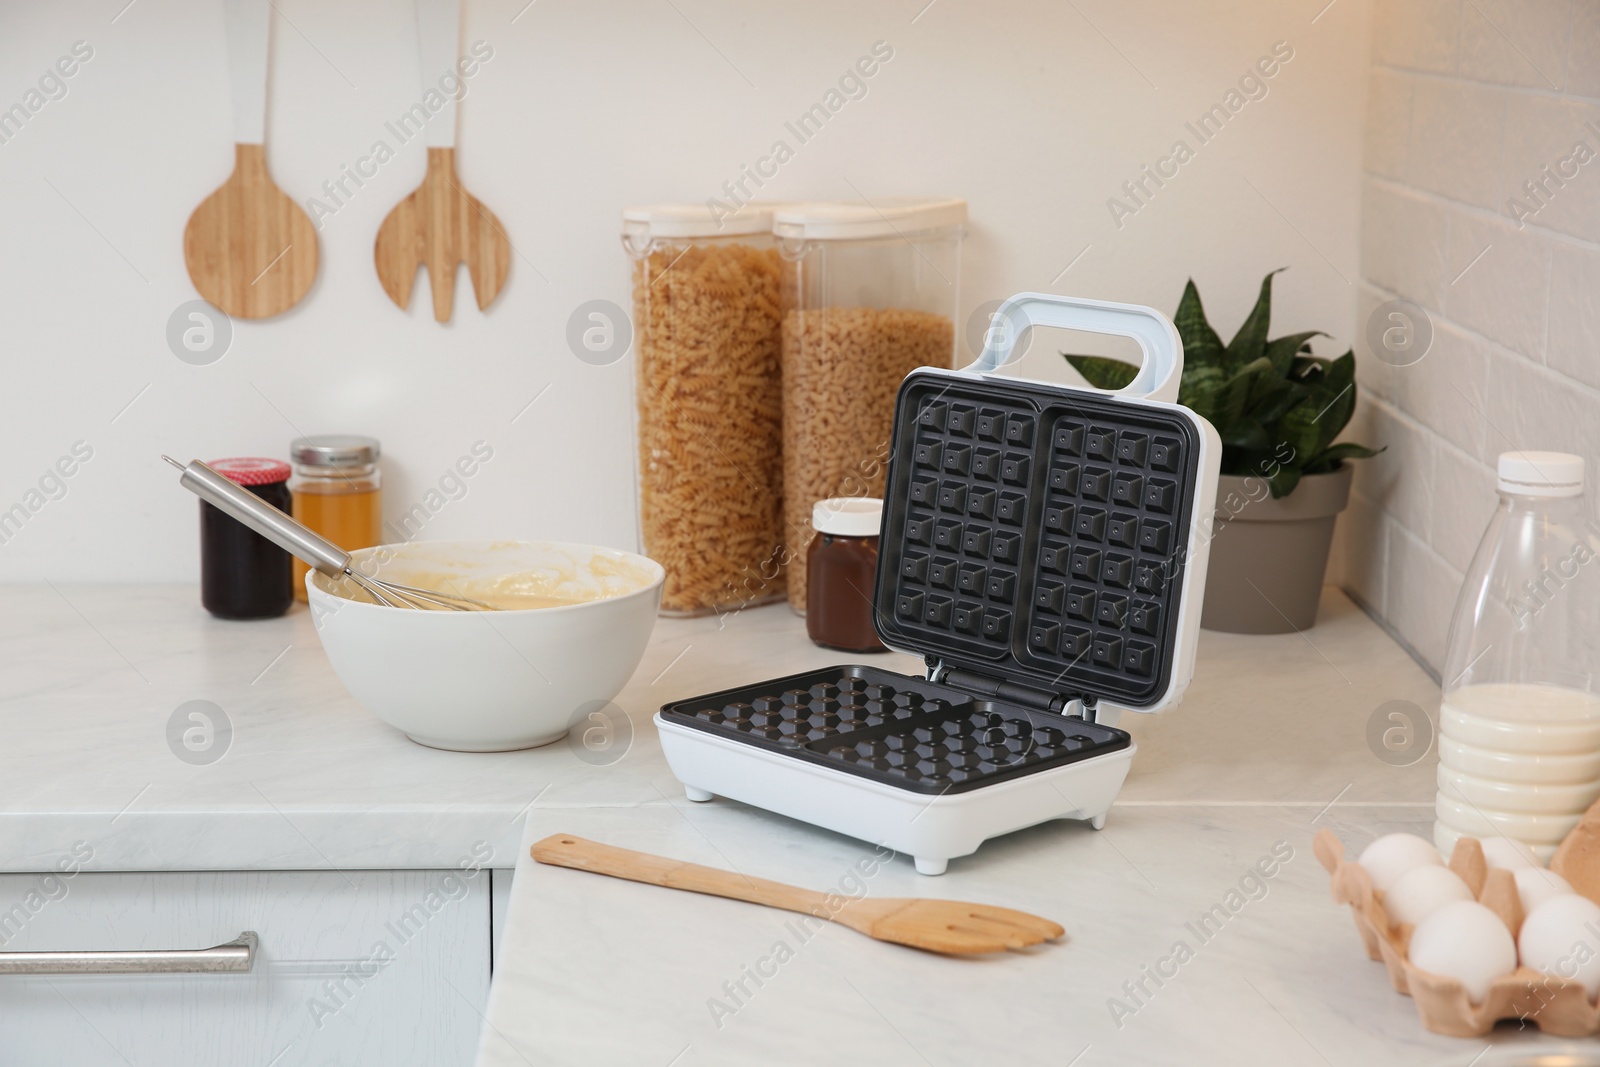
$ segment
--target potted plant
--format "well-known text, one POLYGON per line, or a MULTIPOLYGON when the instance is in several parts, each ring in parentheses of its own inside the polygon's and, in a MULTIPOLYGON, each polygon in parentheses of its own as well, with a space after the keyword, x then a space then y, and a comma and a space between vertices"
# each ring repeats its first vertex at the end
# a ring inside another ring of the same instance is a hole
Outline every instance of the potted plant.
MULTIPOLYGON (((1256 305, 1226 347, 1208 323, 1193 279, 1187 284, 1174 319, 1185 350, 1179 402, 1209 420, 1221 436, 1223 450, 1202 622, 1207 629, 1244 633, 1278 633, 1310 627, 1314 621, 1336 517, 1347 505, 1352 470, 1346 460, 1375 456, 1375 450, 1359 444, 1334 441, 1352 416, 1356 400, 1353 351, 1332 360, 1312 356, 1310 342, 1320 330, 1268 339, 1273 271, 1262 280, 1256 305)), ((1138 368, 1118 359, 1062 354, 1095 388, 1120 389, 1131 381, 1138 368)))

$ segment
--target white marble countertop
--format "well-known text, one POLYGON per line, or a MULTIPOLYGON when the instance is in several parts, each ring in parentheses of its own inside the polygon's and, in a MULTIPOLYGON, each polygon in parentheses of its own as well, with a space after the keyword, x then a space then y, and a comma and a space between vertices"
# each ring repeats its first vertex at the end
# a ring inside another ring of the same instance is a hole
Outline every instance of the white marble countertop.
MULTIPOLYGON (((1546 1040, 1533 1033, 1498 1032, 1489 1040, 1452 1039, 1424 1032, 1411 1001, 1391 990, 1382 966, 1366 959, 1347 909, 1334 905, 1309 842, 1326 825, 1355 847, 1391 829, 1431 832, 1434 755, 1402 768, 1379 760, 1367 743, 1368 720, 1386 701, 1409 701, 1436 716, 1438 689, 1359 609, 1330 589, 1316 628, 1303 635, 1258 638, 1202 633, 1196 678, 1182 707, 1157 717, 1123 716, 1141 748, 1105 830, 1054 822, 992 841, 936 879, 916 875, 905 856, 880 866, 867 881, 872 896, 933 896, 991 902, 1048 915, 1067 927, 1067 942, 998 958, 951 959, 878 943, 835 926, 800 942, 785 912, 532 864, 526 845, 560 831, 818 889, 832 888, 873 851, 863 843, 722 799, 690 805, 663 760, 647 713, 663 701, 841 660, 805 644, 799 622, 780 608, 752 612, 719 630, 713 620, 663 623, 644 666, 620 700, 640 730, 626 759, 545 791, 529 809, 480 1052, 480 1067, 552 1063, 693 1065, 770 1063, 1007 1064, 1450 1064, 1465 1067, 1489 1045, 1546 1040), (1275 849, 1293 855, 1261 883, 1240 880, 1275 849), (1216 904, 1238 911, 1214 934, 1192 926, 1216 904), (758 987, 746 974, 758 965, 771 975, 758 987), (1146 967, 1171 974, 1158 986, 1146 967)), ((913 660, 882 664, 914 672, 913 660)))
MULTIPOLYGON (((419 746, 359 707, 334 676, 303 605, 283 618, 241 623, 213 619, 201 608, 195 586, 0 586, 0 872, 47 871, 80 840, 93 848, 90 870, 402 869, 455 866, 481 840, 493 848, 492 866, 513 867, 529 805, 666 804, 649 786, 595 795, 592 782, 615 783, 562 742, 529 752, 457 754, 419 746), (179 758, 169 738, 175 711, 194 699, 212 702, 225 714, 232 735, 214 734, 215 760, 205 764, 179 758)), ((648 717, 664 699, 702 684, 707 667, 691 647, 708 622, 662 620, 654 642, 622 703, 641 741, 637 766, 654 765, 664 788, 670 788, 648 717)), ((816 649, 794 634, 796 619, 784 608, 750 612, 733 629, 748 650, 722 669, 748 673, 763 657, 800 666, 819 662, 816 649)))

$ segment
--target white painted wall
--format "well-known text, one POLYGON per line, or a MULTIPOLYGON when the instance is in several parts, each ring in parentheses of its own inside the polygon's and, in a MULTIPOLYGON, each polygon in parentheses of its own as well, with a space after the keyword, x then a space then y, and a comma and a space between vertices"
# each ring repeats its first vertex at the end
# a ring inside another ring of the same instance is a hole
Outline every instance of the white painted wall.
MULTIPOLYGON (((156 457, 281 453, 295 432, 370 432, 384 441, 389 515, 406 510, 478 439, 491 442, 496 456, 428 526, 423 536, 540 536, 630 545, 634 542, 629 363, 595 368, 576 359, 563 338, 571 310, 597 296, 626 303, 618 214, 630 202, 705 199, 761 153, 879 39, 895 56, 763 192, 780 199, 935 194, 966 196, 972 214, 961 307, 1032 288, 1172 307, 1191 273, 1226 333, 1238 324, 1266 270, 1292 264, 1278 285, 1277 331, 1318 327, 1337 335, 1326 352, 1344 351, 1355 323, 1360 175, 1369 37, 1369 0, 1113 3, 817 2, 755 5, 716 0, 598 4, 468 0, 465 39, 487 41, 495 55, 471 82, 459 125, 463 182, 500 216, 517 250, 507 291, 485 316, 462 287, 452 323, 435 325, 422 287, 405 313, 388 304, 372 272, 372 240, 383 215, 420 180, 425 154, 414 140, 321 229, 321 276, 302 305, 273 322, 238 322, 229 354, 209 367, 180 363, 164 340, 172 310, 194 297, 180 254, 185 219, 232 167, 230 105, 221 0, 98 0, 91 4, 8 4, 0 14, 0 109, 12 105, 80 39, 95 53, 0 151, 0 511, 21 500, 78 440, 94 453, 0 550, 0 580, 192 580, 196 566, 195 506, 156 457), (1167 186, 1118 230, 1105 202, 1176 140, 1280 39, 1295 56, 1167 186)), ((276 0, 268 131, 269 163, 281 187, 302 201, 360 157, 420 92, 416 39, 407 0, 276 0)))
POLYGON ((1583 0, 1380 0, 1375 24, 1363 198, 1362 315, 1397 296, 1416 302, 1433 322, 1434 347, 1415 365, 1393 368, 1358 346, 1359 378, 1369 391, 1350 432, 1360 440, 1388 445, 1387 454, 1358 466, 1352 507, 1341 521, 1344 583, 1437 670, 1443 659, 1449 619, 1466 568, 1496 502, 1494 464, 1500 452, 1521 449, 1570 451, 1587 458, 1590 506, 1600 485, 1600 2, 1583 0), (1545 181, 1545 193, 1536 201, 1523 188, 1526 181, 1545 181), (1571 174, 1560 187, 1545 177, 1546 166, 1571 174), (1580 144, 1587 146, 1589 163, 1578 162, 1580 144))

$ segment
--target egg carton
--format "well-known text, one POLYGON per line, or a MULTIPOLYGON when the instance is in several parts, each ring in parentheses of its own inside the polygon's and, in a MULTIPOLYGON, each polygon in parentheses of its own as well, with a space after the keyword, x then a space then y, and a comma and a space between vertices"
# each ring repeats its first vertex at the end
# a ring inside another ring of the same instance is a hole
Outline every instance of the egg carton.
MULTIPOLYGON (((1434 1033, 1468 1038, 1488 1034, 1499 1021, 1516 1020, 1555 1036, 1578 1037, 1600 1034, 1600 1004, 1590 1002, 1581 983, 1542 973, 1523 966, 1494 980, 1483 1002, 1474 1004, 1461 981, 1416 968, 1407 958, 1413 925, 1391 923, 1383 907, 1383 894, 1373 888, 1369 875, 1359 863, 1345 858, 1345 846, 1331 830, 1324 828, 1314 837, 1314 853, 1330 875, 1334 902, 1349 904, 1359 933, 1370 959, 1383 961, 1395 990, 1414 999, 1423 1025, 1434 1033)), ((1510 871, 1488 868, 1479 840, 1465 837, 1457 841, 1448 865, 1469 887, 1478 901, 1502 918, 1515 940, 1525 915, 1510 871)), ((1562 866, 1563 855, 1559 851, 1550 868, 1592 897, 1562 866)))

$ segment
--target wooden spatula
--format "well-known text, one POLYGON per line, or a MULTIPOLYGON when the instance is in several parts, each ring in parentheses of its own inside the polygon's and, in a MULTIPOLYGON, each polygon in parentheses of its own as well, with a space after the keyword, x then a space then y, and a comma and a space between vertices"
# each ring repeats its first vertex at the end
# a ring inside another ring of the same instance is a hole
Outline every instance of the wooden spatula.
POLYGON ((837 911, 829 907, 828 894, 602 844, 571 835, 555 834, 532 845, 531 856, 539 862, 670 888, 725 897, 830 919, 874 938, 941 953, 968 955, 1023 948, 1062 937, 1065 930, 1054 922, 1020 911, 982 904, 919 898, 865 898, 849 900, 837 911))
MULTIPOLYGON (((510 244, 497 218, 463 188, 455 170, 456 103, 451 101, 427 125, 427 167, 422 184, 390 212, 379 229, 374 250, 377 273, 386 293, 402 309, 408 307, 418 267, 427 266, 435 319, 445 323, 451 316, 458 263, 466 263, 480 311, 487 308, 500 293, 509 270, 510 244)), ((423 81, 430 87, 445 73, 457 74, 460 0, 415 0, 423 64, 423 81)))
POLYGON ((270 0, 226 0, 227 31, 234 114, 235 168, 228 180, 199 205, 186 223, 184 253, 191 280, 203 298, 231 316, 254 319, 278 315, 298 303, 310 288, 317 272, 318 250, 315 228, 306 213, 273 183, 265 165, 264 142, 270 0))

